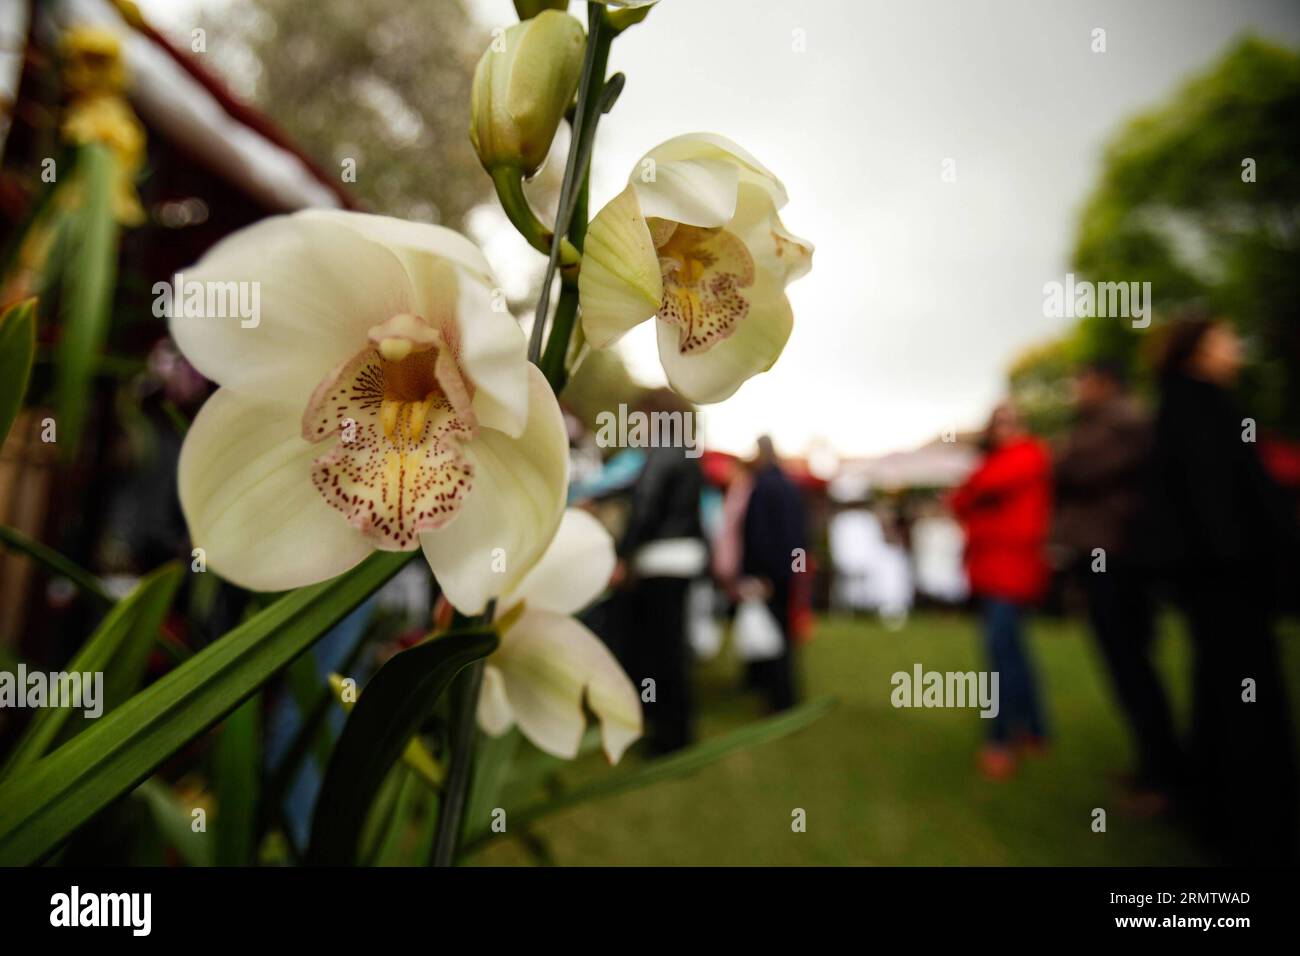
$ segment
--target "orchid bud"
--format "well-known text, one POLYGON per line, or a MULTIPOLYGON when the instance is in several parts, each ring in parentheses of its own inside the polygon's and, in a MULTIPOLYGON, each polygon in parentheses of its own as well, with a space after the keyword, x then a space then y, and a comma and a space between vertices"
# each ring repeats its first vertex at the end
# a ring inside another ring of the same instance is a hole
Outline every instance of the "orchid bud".
POLYGON ((581 70, 586 39, 582 25, 568 14, 546 9, 536 16, 506 29, 482 56, 476 68, 471 97, 471 140, 484 167, 490 171, 507 167, 518 168, 523 176, 532 176, 544 162, 559 123, 573 101, 581 70))

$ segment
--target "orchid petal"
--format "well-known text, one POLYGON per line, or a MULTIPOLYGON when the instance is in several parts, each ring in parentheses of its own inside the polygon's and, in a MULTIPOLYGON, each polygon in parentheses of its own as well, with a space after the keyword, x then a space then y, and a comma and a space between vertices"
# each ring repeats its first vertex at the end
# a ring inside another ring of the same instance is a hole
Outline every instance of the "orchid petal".
POLYGON ((239 316, 184 315, 184 291, 172 305, 171 334, 188 360, 205 376, 232 390, 274 401, 305 403, 322 377, 350 357, 365 340, 367 329, 401 312, 412 312, 413 292, 401 263, 391 251, 332 221, 301 215, 271 217, 221 240, 194 265, 181 273, 185 287, 211 291, 235 289, 258 297, 258 316, 244 319, 239 316))
POLYGON ((598 212, 588 228, 579 283, 582 331, 592 348, 605 348, 632 328, 654 315, 662 301, 663 288, 659 263, 649 228, 641 211, 635 190, 630 186, 598 212))
POLYGON ((592 603, 605 589, 616 564, 614 544, 610 534, 596 518, 581 509, 569 508, 564 513, 558 531, 541 558, 503 602, 508 607, 523 599, 528 608, 538 608, 565 614, 576 613, 592 603))
POLYGON ((184 440, 179 463, 179 496, 194 547, 203 549, 208 567, 233 583, 255 591, 281 591, 329 579, 356 565, 372 551, 372 544, 323 499, 311 482, 312 461, 321 451, 301 438, 301 409, 259 401, 224 388, 217 391, 200 410, 184 440))
POLYGON ((492 737, 499 737, 506 733, 514 724, 514 716, 506 694, 504 681, 501 671, 490 662, 484 665, 483 677, 477 709, 477 720, 481 728, 492 737))
POLYGON ((683 134, 668 140, 652 149, 643 159, 652 159, 658 167, 674 162, 686 160, 720 160, 733 165, 737 170, 741 181, 760 186, 770 194, 778 209, 788 202, 785 188, 779 179, 750 153, 731 140, 718 134, 702 132, 683 134))
POLYGON ((680 331, 676 326, 663 321, 656 322, 660 359, 671 387, 690 401, 705 404, 719 402, 729 397, 750 377, 771 368, 783 350, 793 327, 793 312, 778 279, 767 272, 760 272, 754 285, 745 291, 751 305, 745 319, 737 324, 732 334, 704 352, 686 355, 679 350, 680 331))
POLYGON ((739 170, 735 163, 720 159, 684 159, 655 164, 653 181, 645 181, 634 175, 631 186, 636 190, 642 213, 646 218, 656 218, 699 227, 716 227, 724 225, 732 218, 736 207, 739 170))
POLYGON ((544 376, 533 365, 527 365, 530 393, 528 424, 518 439, 492 429, 483 429, 462 448, 473 470, 472 486, 456 517, 442 528, 419 536, 424 553, 448 600, 463 614, 481 614, 489 600, 514 589, 544 552, 559 525, 565 506, 568 477, 568 439, 559 407, 544 376))
POLYGON ((617 763, 625 751, 643 732, 641 705, 635 686, 599 638, 573 618, 553 612, 528 608, 503 636, 500 649, 492 655, 492 665, 500 671, 509 708, 522 733, 541 750, 566 760, 576 757, 585 727, 584 700, 600 720, 603 748, 610 763, 617 763))

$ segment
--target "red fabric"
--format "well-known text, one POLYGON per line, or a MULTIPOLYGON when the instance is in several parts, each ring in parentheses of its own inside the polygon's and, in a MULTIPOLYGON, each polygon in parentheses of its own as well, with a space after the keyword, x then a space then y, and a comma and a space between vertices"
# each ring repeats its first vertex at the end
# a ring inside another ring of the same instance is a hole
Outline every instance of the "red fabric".
POLYGON ((966 533, 965 564, 972 592, 979 596, 998 597, 1022 603, 1034 602, 1043 596, 1049 584, 1050 572, 1043 547, 1049 530, 1051 511, 1050 457, 1044 444, 1033 438, 1015 439, 994 450, 952 495, 949 503, 966 533))
POLYGON ((815 616, 812 605, 812 582, 818 566, 810 554, 807 558, 808 565, 805 573, 794 574, 791 579, 790 595, 788 612, 790 633, 795 644, 800 645, 806 644, 812 639, 815 616))
POLYGON ((1260 455, 1265 468, 1273 479, 1282 486, 1293 491, 1300 489, 1300 442, 1266 438, 1261 440, 1259 445, 1260 455))

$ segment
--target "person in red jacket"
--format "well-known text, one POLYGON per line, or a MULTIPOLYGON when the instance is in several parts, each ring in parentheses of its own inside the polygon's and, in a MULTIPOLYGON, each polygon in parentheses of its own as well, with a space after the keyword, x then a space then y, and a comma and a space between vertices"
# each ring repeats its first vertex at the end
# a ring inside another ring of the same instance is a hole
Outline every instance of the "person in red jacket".
POLYGON ((986 455, 978 467, 952 495, 950 505, 966 533, 965 563, 972 593, 980 600, 988 666, 998 674, 998 711, 991 721, 989 742, 981 752, 978 763, 985 774, 998 780, 1010 776, 1016 768, 1015 744, 1030 751, 1041 750, 1047 735, 1035 673, 1024 643, 1023 626, 1026 609, 1040 599, 1048 587, 1050 572, 1044 552, 1051 517, 1051 464, 1047 447, 1024 430, 1014 406, 1004 403, 994 411, 984 439, 986 455))

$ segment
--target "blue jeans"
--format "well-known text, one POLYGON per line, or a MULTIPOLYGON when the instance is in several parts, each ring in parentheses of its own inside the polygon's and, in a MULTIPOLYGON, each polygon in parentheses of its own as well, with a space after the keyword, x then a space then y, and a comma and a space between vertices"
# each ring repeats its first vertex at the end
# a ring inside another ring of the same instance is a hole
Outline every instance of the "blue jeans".
POLYGON ((1037 680, 1023 639, 1022 626, 1024 612, 1021 606, 1005 599, 986 598, 982 608, 984 636, 989 669, 999 673, 999 709, 996 717, 988 719, 991 724, 990 739, 998 743, 1008 743, 1017 732, 1042 737, 1046 731, 1037 688, 1037 680))

